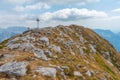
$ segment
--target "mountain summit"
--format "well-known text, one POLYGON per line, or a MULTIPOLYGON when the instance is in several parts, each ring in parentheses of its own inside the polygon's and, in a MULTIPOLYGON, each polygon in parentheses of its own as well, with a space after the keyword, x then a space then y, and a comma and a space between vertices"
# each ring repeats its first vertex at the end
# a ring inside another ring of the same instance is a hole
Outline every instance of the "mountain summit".
POLYGON ((0 79, 5 80, 7 79, 12 80, 119 80, 120 78, 120 56, 111 44, 107 41, 102 38, 90 29, 86 28, 82 26, 74 25, 66 26, 61 25, 54 27, 50 27, 39 29, 33 29, 25 32, 19 35, 13 37, 0 43, 0 49, 1 47, 0 54, 0 79))

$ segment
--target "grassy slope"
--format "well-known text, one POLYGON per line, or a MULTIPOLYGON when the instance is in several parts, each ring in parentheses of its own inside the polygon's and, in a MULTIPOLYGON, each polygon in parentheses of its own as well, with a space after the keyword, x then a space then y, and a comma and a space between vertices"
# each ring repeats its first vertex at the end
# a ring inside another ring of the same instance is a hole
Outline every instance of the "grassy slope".
MULTIPOLYGON (((104 58, 103 57, 101 52, 99 51, 110 51, 112 52, 111 57, 112 62, 114 62, 113 65, 116 61, 119 62, 120 62, 119 58, 120 56, 112 46, 106 41, 96 34, 90 30, 89 29, 85 29, 82 27, 75 26, 71 26, 70 29, 69 29, 62 27, 49 29, 45 29, 41 32, 41 37, 42 35, 47 36, 50 40, 50 44, 60 45, 58 46, 60 46, 62 50, 62 54, 51 51, 55 54, 53 55, 57 55, 58 57, 57 59, 53 57, 52 60, 48 61, 44 61, 40 59, 36 59, 33 54, 29 54, 29 53, 16 50, 14 51, 10 51, 6 49, 6 51, 0 51, 0 54, 5 54, 9 52, 15 54, 13 55, 17 55, 14 58, 6 60, 7 61, 2 61, 1 64, 11 61, 29 61, 30 63, 30 65, 28 67, 29 71, 28 71, 26 76, 22 77, 18 77, 18 80, 34 80, 32 79, 41 80, 43 79, 48 80, 52 79, 54 78, 45 77, 33 71, 39 66, 49 66, 49 64, 60 66, 69 66, 70 69, 69 70, 65 69, 64 71, 67 77, 67 79, 77 80, 80 79, 93 80, 98 80, 102 77, 103 78, 105 78, 109 80, 119 80, 120 76, 119 72, 117 68, 118 67, 117 65, 113 66, 112 66, 106 62, 108 61, 104 58), (87 49, 88 50, 84 50, 85 55, 80 55, 79 49, 75 46, 71 46, 71 50, 75 53, 75 56, 74 56, 70 54, 70 50, 65 49, 64 45, 59 42, 58 42, 57 38, 62 38, 66 41, 70 39, 71 39, 79 45, 81 45, 81 43, 79 41, 79 35, 80 35, 82 34, 85 39, 86 39, 86 43, 84 44, 87 49), (93 41, 93 44, 96 44, 97 46, 97 53, 95 54, 91 52, 90 51, 89 46, 88 48, 89 43, 91 43, 90 41, 93 41), (81 77, 76 77, 73 75, 73 71, 79 71, 84 75, 81 77), (85 72, 88 70, 92 70, 96 73, 90 77, 85 74, 85 72), (51 35, 45 34, 42 33, 43 32, 48 31, 46 30, 50 30, 52 34, 51 35), (64 36, 60 36, 59 33, 61 31, 65 34, 64 36), (78 28, 81 30, 81 33, 79 33, 80 32, 75 29, 78 28), (113 61, 113 57, 116 56, 116 60, 113 61), (79 64, 80 64, 80 66, 79 68, 75 67, 79 64), (35 78, 32 76, 37 75, 35 78)), ((59 72, 58 71, 56 80, 61 80, 62 76, 61 77, 59 72)), ((1 45, 5 46, 4 45, 8 40, 7 40, 0 44, 1 45)), ((7 77, 7 75, 2 75, 1 78, 3 78, 7 77)), ((46 46, 42 45, 43 50, 44 49, 46 49, 46 46)), ((41 49, 41 46, 39 46, 40 47, 41 49)))

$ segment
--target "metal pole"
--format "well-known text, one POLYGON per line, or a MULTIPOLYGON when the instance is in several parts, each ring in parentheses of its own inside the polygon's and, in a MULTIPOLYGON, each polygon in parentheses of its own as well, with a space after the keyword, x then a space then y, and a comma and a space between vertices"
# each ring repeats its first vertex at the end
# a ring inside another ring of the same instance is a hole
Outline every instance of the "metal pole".
POLYGON ((39 18, 36 19, 37 23, 37 28, 39 28, 39 20, 40 22, 39 18))

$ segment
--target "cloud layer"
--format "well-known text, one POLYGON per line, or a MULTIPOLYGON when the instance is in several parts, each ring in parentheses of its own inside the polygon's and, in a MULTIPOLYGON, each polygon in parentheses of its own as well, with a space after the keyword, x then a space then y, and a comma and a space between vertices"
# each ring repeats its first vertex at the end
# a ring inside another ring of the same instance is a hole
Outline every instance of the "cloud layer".
POLYGON ((120 12, 120 8, 116 8, 118 9, 111 10, 114 12, 120 12))
POLYGON ((101 18, 109 16, 105 13, 105 12, 93 10, 89 10, 84 8, 83 9, 73 8, 67 8, 65 9, 60 10, 50 13, 52 12, 49 12, 45 13, 40 16, 40 19, 45 21, 48 20, 55 20, 68 21, 72 21, 82 19, 86 19, 97 18, 101 18))
POLYGON ((36 21, 35 21, 38 16, 41 20, 40 23, 42 27, 45 26, 52 26, 60 24, 66 25, 73 24, 78 24, 92 27, 107 28, 114 29, 118 30, 120 23, 119 24, 120 18, 120 1, 118 0, 58 0, 60 1, 56 0, 1 0, 0 5, 0 27, 3 27, 16 25, 20 25, 34 27, 36 26, 36 21))
POLYGON ((45 9, 49 9, 51 7, 44 3, 35 3, 37 4, 23 6, 17 6, 13 9, 16 11, 21 12, 25 11, 34 10, 45 9))

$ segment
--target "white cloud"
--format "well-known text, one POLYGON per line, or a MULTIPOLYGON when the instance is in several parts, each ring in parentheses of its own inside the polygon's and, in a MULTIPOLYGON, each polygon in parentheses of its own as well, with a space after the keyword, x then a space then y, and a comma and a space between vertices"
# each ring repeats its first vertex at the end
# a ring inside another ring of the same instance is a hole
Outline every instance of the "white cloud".
POLYGON ((19 12, 20 10, 20 12, 25 11, 33 10, 42 9, 47 9, 51 7, 44 3, 37 3, 33 5, 20 6, 16 6, 14 9, 14 10, 19 12))
POLYGON ((15 26, 24 26, 28 27, 26 26, 35 27, 36 22, 33 18, 35 17, 35 15, 29 14, 22 14, 24 15, 20 14, 22 15, 18 14, 9 14, 5 13, 4 15, 0 15, 0 27, 4 27, 15 26))
POLYGON ((111 10, 114 12, 120 12, 120 8, 116 8, 118 9, 111 10))
POLYGON ((69 21, 82 19, 86 19, 97 18, 107 17, 107 14, 104 12, 93 10, 89 10, 84 8, 84 9, 70 8, 66 8, 68 9, 64 9, 53 12, 52 13, 50 12, 45 13, 40 16, 40 19, 43 20, 56 20, 65 21, 63 20, 69 21))

